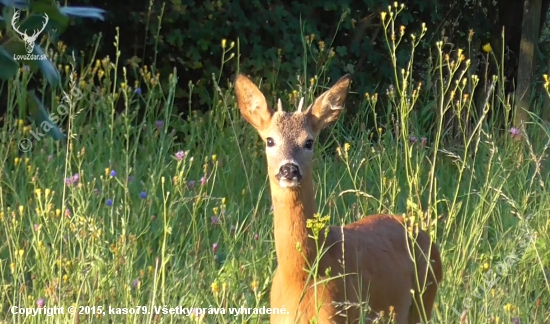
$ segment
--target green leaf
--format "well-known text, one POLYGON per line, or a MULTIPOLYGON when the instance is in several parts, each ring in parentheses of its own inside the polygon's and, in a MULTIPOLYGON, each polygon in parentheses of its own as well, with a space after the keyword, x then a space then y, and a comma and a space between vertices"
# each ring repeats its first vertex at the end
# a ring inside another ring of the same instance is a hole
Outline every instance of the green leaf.
POLYGON ((347 54, 347 48, 344 46, 339 46, 337 47, 336 48, 336 53, 339 54, 340 57, 345 57, 347 54))
POLYGON ((401 21, 403 25, 408 25, 409 23, 414 21, 414 17, 408 12, 403 12, 401 15, 401 21))
POLYGON ((57 29, 57 33, 59 34, 63 33, 66 29, 69 22, 69 18, 61 12, 59 7, 50 1, 40 0, 42 1, 34 1, 30 4, 30 8, 34 14, 36 14, 40 17, 44 17, 43 13, 48 14, 49 19, 48 29, 57 29))
POLYGON ((25 44, 21 39, 17 38, 10 37, 10 39, 6 42, 5 42, 3 46, 5 50, 11 54, 10 56, 14 58, 14 54, 21 55, 26 55, 27 53, 26 54, 25 44))
MULTIPOLYGON (((46 58, 46 59, 36 61, 42 73, 48 82, 54 87, 58 87, 61 82, 59 73, 57 69, 51 61, 46 58)), ((46 57, 43 49, 36 43, 33 50, 33 54, 34 54, 40 57, 46 57)))
POLYGON ((0 3, 4 4, 6 7, 10 7, 18 9, 26 9, 28 6, 28 4, 26 0, 0 0, 0 3))
POLYGON ((2 67, 0 70, 0 79, 5 80, 12 79, 16 74, 20 64, 13 60, 13 54, 11 54, 2 46, 0 46, 0 66, 2 67))
POLYGON ((21 41, 17 39, 14 39, 4 45, 5 55, 6 55, 13 60, 19 68, 19 63, 29 66, 33 71, 40 70, 47 81, 54 87, 60 86, 60 76, 56 68, 52 62, 48 60, 43 49, 37 44, 34 46, 32 54, 37 59, 14 61, 14 54, 19 55, 27 55, 25 48, 25 44, 21 41))
POLYGON ((59 120, 53 121, 52 118, 59 119, 60 116, 53 114, 49 114, 46 109, 42 104, 39 98, 35 94, 34 90, 29 90, 27 93, 27 102, 30 116, 29 116, 34 123, 37 128, 38 132, 34 132, 39 136, 42 134, 47 134, 51 136, 54 140, 58 141, 63 140, 63 141, 67 138, 58 127, 56 124, 59 120))
POLYGON ((80 7, 73 6, 69 7, 60 7, 59 9, 61 13, 67 16, 71 16, 85 18, 94 18, 99 19, 103 21, 104 19, 105 10, 93 7, 80 7))
POLYGON ((15 63, 19 66, 19 63, 29 66, 31 69, 35 71, 39 69, 39 66, 37 60, 28 60, 17 58, 15 58, 15 55, 22 56, 26 56, 27 54, 25 47, 25 43, 17 38, 10 38, 10 40, 3 45, 7 53, 9 53, 10 57, 14 59, 15 63))

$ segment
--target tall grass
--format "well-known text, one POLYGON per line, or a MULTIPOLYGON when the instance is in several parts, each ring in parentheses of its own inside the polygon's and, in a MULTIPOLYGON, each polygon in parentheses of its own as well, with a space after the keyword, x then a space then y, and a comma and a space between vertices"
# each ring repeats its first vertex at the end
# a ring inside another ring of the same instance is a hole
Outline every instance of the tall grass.
MULTIPOLYGON (((116 323, 267 323, 270 317, 242 310, 236 315, 229 314, 229 308, 268 308, 271 277, 276 264, 273 245, 271 208, 262 142, 238 115, 231 82, 219 83, 219 77, 213 76, 215 87, 209 114, 190 113, 186 118, 174 113, 177 73, 175 69, 165 89, 147 66, 120 74, 121 63, 107 58, 82 66, 62 66, 65 93, 76 87, 82 91, 82 99, 73 101, 69 115, 68 142, 65 146, 46 138, 34 142, 31 152, 21 153, 17 144, 35 128, 12 112, 23 109, 29 71, 22 69, 15 79, 8 82, 9 113, 2 129, 0 204, 0 319, 7 323, 111 322, 116 323), (11 307, 65 306, 65 315, 27 317, 12 314, 11 307), (203 309, 184 314, 156 313, 154 307, 203 309), (107 314, 125 306, 141 314, 117 315, 107 314), (140 76, 134 85, 128 85, 127 72, 140 76), (78 315, 68 314, 68 306, 77 306, 78 315), (218 306, 228 314, 211 314, 218 306), (120 113, 114 110, 120 101, 125 109, 120 113), (138 106, 145 107, 145 114, 138 114, 138 106)), ((467 72, 467 60, 456 53, 445 54, 439 43, 429 73, 433 87, 424 90, 412 77, 413 64, 401 67, 394 60, 400 37, 409 37, 394 24, 400 8, 390 8, 384 21, 396 84, 384 94, 367 94, 353 125, 340 121, 327 132, 327 140, 316 148, 315 170, 318 210, 323 215, 331 215, 331 224, 348 223, 375 212, 406 214, 418 218, 440 247, 444 268, 444 280, 439 291, 433 323, 544 323, 550 321, 550 284, 548 280, 550 195, 546 186, 549 182, 545 158, 550 141, 550 130, 534 118, 524 132, 500 132, 487 126, 486 115, 503 96, 498 75, 494 80, 495 88, 479 108, 471 100, 479 78, 467 72), (460 136, 448 142, 444 114, 462 116, 466 113, 476 118, 472 128, 460 124, 460 136), (418 127, 421 113, 429 109, 436 117, 431 133, 418 127), (392 117, 387 123, 373 113, 375 105, 382 105, 392 117), (372 132, 366 131, 367 120, 375 118, 376 124, 372 132)), ((309 101, 330 81, 312 76, 310 86, 302 86, 283 99, 293 104, 305 92, 309 101)), ((228 59, 239 58, 238 45, 223 43, 228 59)), ((63 93, 52 91, 48 107, 58 106, 63 93)), ((418 45, 420 33, 412 43, 418 45)))

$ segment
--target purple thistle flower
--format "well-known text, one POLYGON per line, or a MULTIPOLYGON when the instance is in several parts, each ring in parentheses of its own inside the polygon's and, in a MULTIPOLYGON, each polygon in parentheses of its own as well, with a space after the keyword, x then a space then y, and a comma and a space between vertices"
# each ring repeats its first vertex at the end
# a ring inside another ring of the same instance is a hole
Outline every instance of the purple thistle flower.
POLYGON ((145 199, 147 196, 146 192, 142 191, 140 194, 140 197, 143 199, 145 199))
POLYGON ((139 282, 139 279, 134 279, 132 282, 132 286, 135 288, 137 288, 139 284, 140 280, 139 282))
POLYGON ((155 125, 158 130, 161 130, 162 129, 164 125, 164 121, 162 120, 157 120, 156 122, 155 120, 155 125))
POLYGON ((178 161, 181 161, 185 156, 185 152, 183 151, 179 151, 175 153, 175 156, 178 161))
POLYGON ((190 180, 188 183, 189 188, 193 188, 195 184, 195 181, 194 180, 190 180))
POLYGON ((110 172, 110 176, 112 177, 116 177, 117 174, 115 170, 111 170, 110 172))
POLYGON ((72 176, 68 178, 65 178, 65 184, 68 185, 76 185, 78 182, 80 178, 78 173, 77 173, 72 176))
POLYGON ((109 206, 109 207, 113 205, 113 200, 112 199, 108 199, 106 202, 107 206, 109 206))
POLYGON ((409 139, 410 143, 416 143, 418 140, 419 139, 415 136, 410 136, 409 139))
POLYGON ((201 185, 205 185, 207 181, 206 177, 203 176, 203 178, 202 176, 200 180, 201 184, 201 185))
POLYGON ((134 178, 134 176, 133 175, 129 175, 128 178, 128 182, 133 182, 134 178))
POLYGON ((216 253, 218 248, 218 243, 214 243, 212 246, 212 249, 213 253, 216 253))
POLYGON ((94 188, 93 192, 95 195, 99 195, 99 189, 95 188, 94 188))
POLYGON ((72 214, 70 209, 68 207, 65 211, 65 215, 66 217, 70 217, 72 214))
POLYGON ((253 237, 255 239, 253 240, 258 240, 259 238, 259 236, 256 232, 253 237))
POLYGON ((34 224, 34 226, 33 226, 35 231, 38 231, 39 229, 39 225, 38 224, 34 224))
POLYGON ((509 130, 509 134, 510 133, 512 138, 516 138, 520 137, 521 133, 521 131, 517 128, 513 127, 509 130))
POLYGON ((45 300, 43 298, 39 298, 38 300, 37 298, 36 304, 38 308, 43 308, 45 305, 45 300))
POLYGON ((212 224, 216 225, 219 224, 219 218, 216 216, 212 216, 211 219, 212 224))

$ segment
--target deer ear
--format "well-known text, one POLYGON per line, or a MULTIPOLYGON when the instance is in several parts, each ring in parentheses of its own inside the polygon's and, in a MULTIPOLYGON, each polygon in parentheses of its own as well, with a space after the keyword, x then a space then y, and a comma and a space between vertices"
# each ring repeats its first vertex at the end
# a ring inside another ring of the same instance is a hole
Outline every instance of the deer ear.
POLYGON ((312 130, 317 134, 321 132, 325 128, 336 121, 344 107, 344 105, 347 95, 350 82, 350 77, 348 73, 342 77, 328 90, 322 94, 315 100, 313 104, 309 106, 305 113, 308 117, 312 126, 312 130))
POLYGON ((238 107, 239 107, 241 114, 244 118, 249 123, 260 133, 268 127, 274 112, 268 107, 265 97, 255 84, 250 79, 243 75, 237 75, 235 83, 235 89, 238 107))

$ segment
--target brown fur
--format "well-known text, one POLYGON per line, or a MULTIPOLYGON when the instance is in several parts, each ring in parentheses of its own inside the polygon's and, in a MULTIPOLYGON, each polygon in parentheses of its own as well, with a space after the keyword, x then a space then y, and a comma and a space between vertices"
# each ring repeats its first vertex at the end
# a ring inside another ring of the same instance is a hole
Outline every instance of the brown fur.
POLYGON ((438 249, 423 231, 411 230, 415 235, 408 236, 403 218, 389 215, 373 215, 342 227, 331 225, 324 246, 327 251, 319 260, 317 283, 315 289, 313 279, 308 277, 308 265, 314 264, 317 254, 315 242, 309 238, 310 230, 306 228, 306 221, 312 218, 316 210, 312 170, 312 151, 304 149, 304 143, 309 139, 316 139, 320 132, 337 119, 344 104, 349 85, 349 77, 343 77, 330 89, 324 93, 304 112, 287 113, 280 111, 274 112, 267 105, 265 98, 258 88, 246 76, 238 75, 235 87, 238 105, 243 116, 258 132, 265 141, 268 137, 276 143, 274 147, 266 149, 271 192, 274 208, 274 230, 276 254, 278 263, 271 289, 271 308, 285 308, 289 314, 271 314, 271 323, 307 323, 316 317, 319 323, 359 323, 361 310, 367 310, 366 299, 372 311, 362 314, 373 321, 382 310, 387 315, 392 307, 396 322, 400 324, 417 323, 426 316, 430 319, 439 283, 442 279, 442 265, 438 249), (301 170, 302 178, 297 187, 284 187, 275 177, 282 161, 294 160, 301 170), (327 281, 326 270, 330 269, 330 278, 339 277, 327 281), (428 266, 427 258, 431 260, 431 271, 428 266), (410 259, 414 255, 415 263, 410 259), (297 249, 297 242, 302 249, 297 249))

